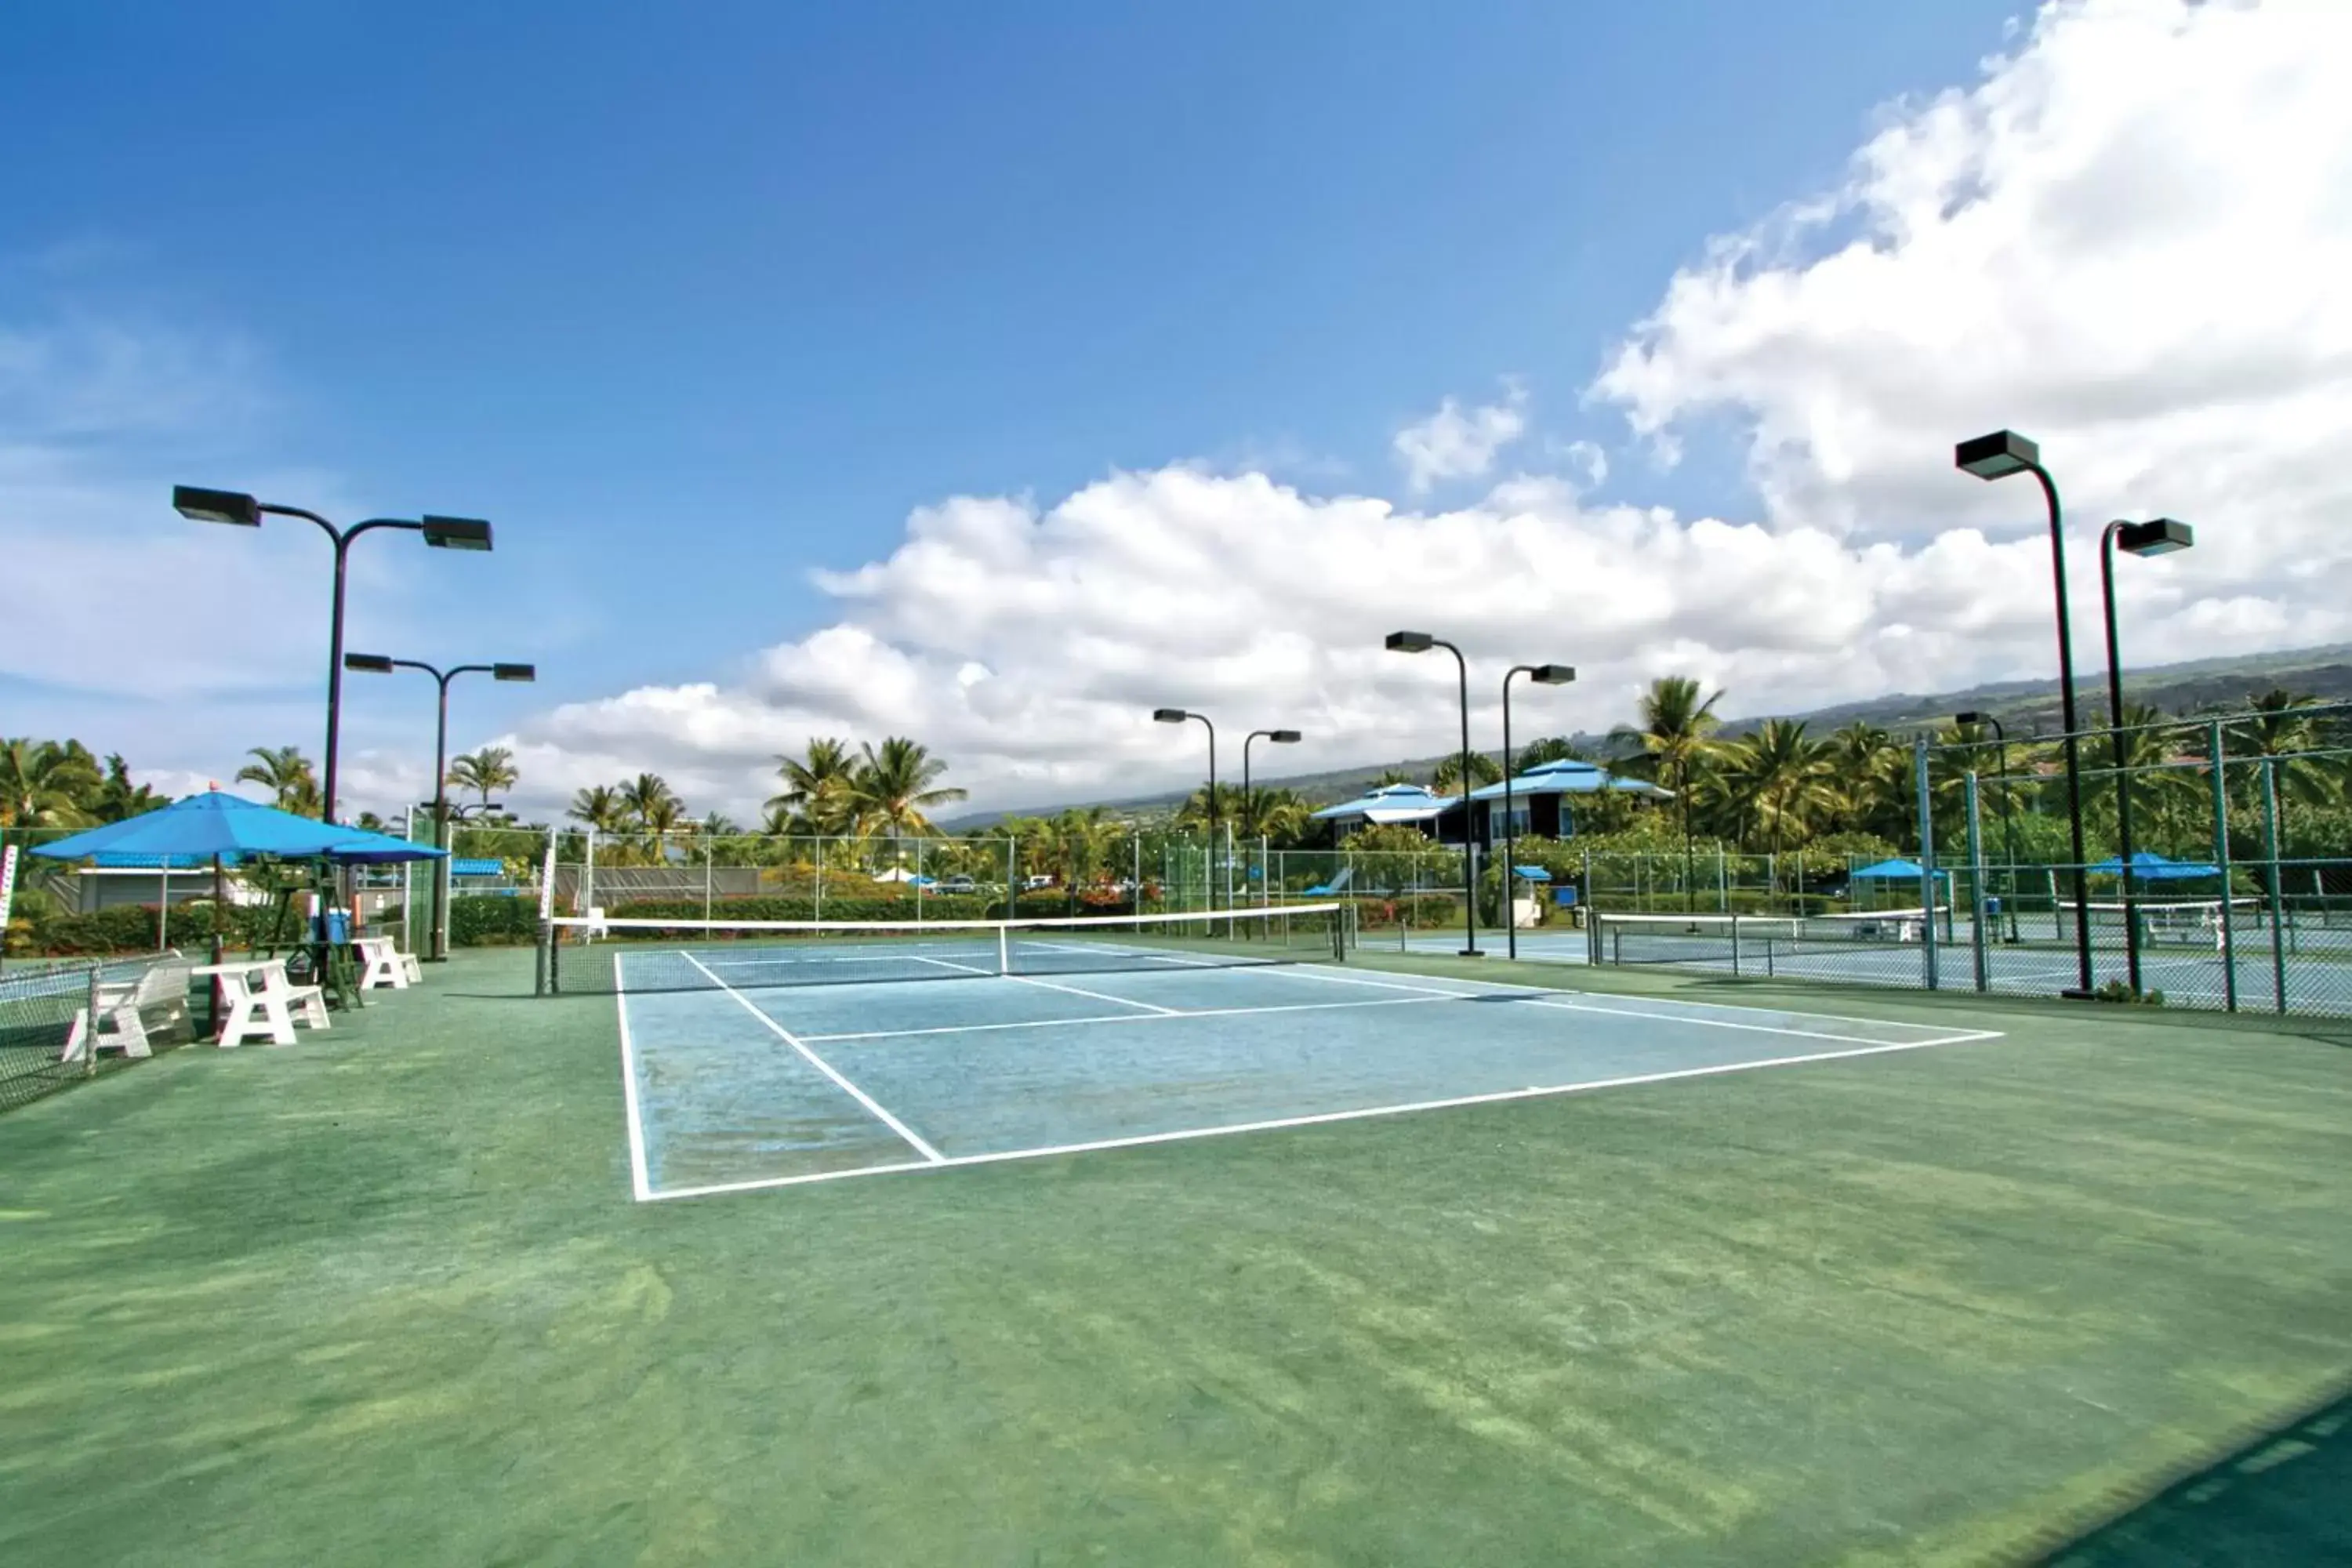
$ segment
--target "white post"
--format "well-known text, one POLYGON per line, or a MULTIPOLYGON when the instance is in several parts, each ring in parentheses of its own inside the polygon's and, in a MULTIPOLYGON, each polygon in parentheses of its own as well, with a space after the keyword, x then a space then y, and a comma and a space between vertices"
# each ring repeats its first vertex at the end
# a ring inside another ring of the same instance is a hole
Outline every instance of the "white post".
POLYGON ((584 917, 594 905, 593 879, 598 830, 592 825, 584 830, 585 845, 583 871, 575 900, 575 915, 584 917))
POLYGON ((170 899, 170 858, 168 854, 163 857, 159 877, 159 905, 157 947, 159 953, 168 949, 168 927, 170 899))
POLYGON ((824 837, 820 834, 815 836, 815 843, 814 867, 814 890, 813 919, 821 921, 823 917, 822 900, 824 868, 824 837))

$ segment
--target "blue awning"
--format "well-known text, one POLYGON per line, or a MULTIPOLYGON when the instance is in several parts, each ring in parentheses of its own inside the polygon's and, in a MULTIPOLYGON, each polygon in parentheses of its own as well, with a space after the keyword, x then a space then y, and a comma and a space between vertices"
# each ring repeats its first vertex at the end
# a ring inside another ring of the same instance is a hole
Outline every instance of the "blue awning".
MULTIPOLYGON (((2136 880, 2163 880, 2218 878, 2221 875, 2221 868, 2215 864, 2177 861, 2149 851, 2136 851, 2131 858, 2131 874, 2136 880)), ((2085 868, 2090 874, 2120 876, 2124 868, 2119 858, 2111 857, 2105 860, 2085 868)))

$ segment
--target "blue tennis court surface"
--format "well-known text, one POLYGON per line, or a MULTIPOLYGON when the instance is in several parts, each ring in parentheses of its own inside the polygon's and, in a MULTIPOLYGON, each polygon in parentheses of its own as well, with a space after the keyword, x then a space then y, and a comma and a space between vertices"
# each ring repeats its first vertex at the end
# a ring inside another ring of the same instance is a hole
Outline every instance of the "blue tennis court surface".
POLYGON ((636 1196, 667 1199, 1243 1132, 1272 1134, 1285 1127, 1982 1040, 1993 1032, 1682 1002, 1617 997, 1381 972, 1361 965, 1316 964, 941 980, 630 993, 629 964, 676 966, 677 952, 617 953, 628 1134, 636 1196))

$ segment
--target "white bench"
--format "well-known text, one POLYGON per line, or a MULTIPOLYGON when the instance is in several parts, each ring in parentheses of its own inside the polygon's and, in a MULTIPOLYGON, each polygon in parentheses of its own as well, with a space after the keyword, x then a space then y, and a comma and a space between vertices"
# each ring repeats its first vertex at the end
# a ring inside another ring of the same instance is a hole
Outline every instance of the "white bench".
POLYGON ((289 980, 283 959, 245 961, 195 968, 192 973, 218 978, 226 1009, 217 1044, 224 1048, 237 1047, 251 1038, 266 1037, 270 1044, 283 1046, 294 1044, 294 1025, 297 1019, 312 1028, 326 1029, 331 1026, 320 986, 294 986, 289 980))
POLYGON ((60 1059, 69 1063, 110 1048, 122 1051, 127 1058, 144 1058, 153 1055, 148 1015, 160 1015, 154 1033, 184 1028, 188 1023, 187 994, 194 966, 175 952, 149 966, 135 981, 99 984, 96 1018, 88 1005, 77 1010, 60 1059))
POLYGON ((359 984, 362 989, 387 986, 402 990, 422 980, 421 964, 414 954, 399 952, 395 939, 390 936, 359 938, 353 944, 364 965, 359 984))

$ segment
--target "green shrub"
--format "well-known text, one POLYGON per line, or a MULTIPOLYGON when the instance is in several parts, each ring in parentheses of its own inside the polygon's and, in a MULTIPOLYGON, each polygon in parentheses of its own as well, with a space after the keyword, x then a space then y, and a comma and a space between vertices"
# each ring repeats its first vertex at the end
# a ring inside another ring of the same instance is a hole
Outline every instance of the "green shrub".
POLYGON ((448 909, 449 941, 453 946, 503 945, 535 942, 540 929, 536 901, 524 897, 453 897, 448 909))

